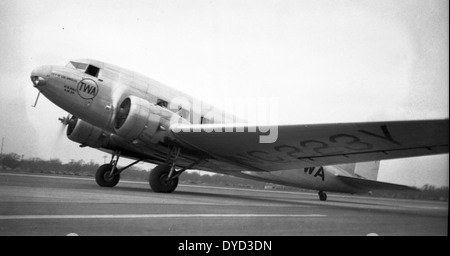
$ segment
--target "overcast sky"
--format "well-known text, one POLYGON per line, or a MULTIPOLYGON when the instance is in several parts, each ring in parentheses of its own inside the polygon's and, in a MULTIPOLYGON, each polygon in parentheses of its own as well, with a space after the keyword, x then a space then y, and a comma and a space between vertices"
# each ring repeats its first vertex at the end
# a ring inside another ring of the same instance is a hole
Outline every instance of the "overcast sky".
MULTIPOLYGON (((105 154, 92 149, 81 149, 63 136, 57 118, 67 114, 42 97, 36 108, 31 108, 37 93, 29 78, 31 70, 37 66, 47 64, 64 64, 72 58, 94 58, 131 69, 199 98, 213 97, 219 95, 226 97, 277 97, 279 101, 279 122, 295 124, 448 118, 449 96, 449 2, 420 0, 396 1, 389 0, 369 1, 360 0, 348 1, 268 1, 264 0, 246 1, 114 1, 82 0, 72 1, 23 1, 1 0, 0 5, 0 136, 5 137, 4 152, 17 152, 28 157, 59 158, 66 162, 72 159, 101 162, 105 154)), ((386 161, 382 162, 379 178, 385 181, 421 186, 425 183, 448 186, 449 160, 447 155, 386 161)))

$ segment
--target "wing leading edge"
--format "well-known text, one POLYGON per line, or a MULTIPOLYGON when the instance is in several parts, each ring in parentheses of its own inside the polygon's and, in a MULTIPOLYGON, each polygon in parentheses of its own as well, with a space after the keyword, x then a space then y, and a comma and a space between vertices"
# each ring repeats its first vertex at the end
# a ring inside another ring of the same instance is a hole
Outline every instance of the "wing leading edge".
POLYGON ((237 125, 231 126, 227 124, 219 125, 179 125, 171 128, 172 135, 185 147, 208 154, 213 159, 241 166, 247 169, 257 171, 273 171, 314 166, 322 166, 399 158, 449 153, 449 119, 440 120, 402 121, 376 122, 300 125, 256 126, 237 125), (267 131, 276 132, 277 138, 274 143, 260 143, 261 136, 267 136, 267 131))

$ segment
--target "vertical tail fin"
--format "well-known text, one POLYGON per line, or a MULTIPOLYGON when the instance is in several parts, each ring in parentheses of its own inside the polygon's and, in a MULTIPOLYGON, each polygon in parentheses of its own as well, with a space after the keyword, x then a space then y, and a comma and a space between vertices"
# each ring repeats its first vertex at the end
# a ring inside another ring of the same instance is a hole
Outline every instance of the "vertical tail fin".
POLYGON ((337 165, 337 167, 347 172, 349 175, 359 177, 357 178, 362 178, 376 181, 378 176, 380 161, 374 161, 370 162, 361 162, 357 163, 345 164, 337 165))
POLYGON ((354 174, 357 176, 370 180, 374 180, 375 181, 377 180, 380 163, 380 161, 373 161, 371 162, 364 162, 356 163, 354 174))

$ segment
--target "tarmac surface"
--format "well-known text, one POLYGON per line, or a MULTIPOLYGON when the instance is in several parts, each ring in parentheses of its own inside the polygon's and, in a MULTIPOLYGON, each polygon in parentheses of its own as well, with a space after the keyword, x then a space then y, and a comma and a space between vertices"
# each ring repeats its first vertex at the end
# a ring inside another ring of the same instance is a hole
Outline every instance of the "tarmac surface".
POLYGON ((355 235, 359 236, 374 235, 448 235, 448 202, 405 200, 389 199, 328 193, 328 201, 320 202, 316 193, 286 192, 184 185, 180 184, 175 192, 168 194, 153 193, 146 182, 120 181, 116 187, 112 188, 99 187, 93 178, 36 174, 0 173, 0 235, 54 235, 58 236, 75 235, 147 235, 170 236, 175 235, 202 236, 219 235, 231 236, 254 235, 258 236, 301 235, 355 235))

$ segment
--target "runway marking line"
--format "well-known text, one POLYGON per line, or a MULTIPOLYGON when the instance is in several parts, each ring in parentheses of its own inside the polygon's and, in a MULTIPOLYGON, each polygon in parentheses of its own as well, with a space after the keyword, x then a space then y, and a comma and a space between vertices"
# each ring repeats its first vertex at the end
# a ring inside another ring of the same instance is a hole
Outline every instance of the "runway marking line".
POLYGON ((95 214, 93 215, 1 215, 0 220, 21 220, 52 219, 113 219, 136 218, 274 218, 272 217, 281 218, 291 218, 314 217, 327 217, 327 215, 317 214, 95 214))

